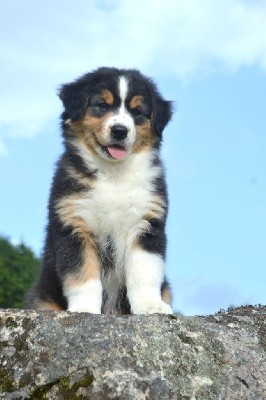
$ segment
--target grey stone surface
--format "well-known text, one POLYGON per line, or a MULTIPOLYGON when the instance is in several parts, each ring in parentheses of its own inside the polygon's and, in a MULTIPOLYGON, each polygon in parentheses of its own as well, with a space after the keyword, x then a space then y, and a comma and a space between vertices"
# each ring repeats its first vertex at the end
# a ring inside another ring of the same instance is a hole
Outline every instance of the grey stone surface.
POLYGON ((179 317, 158 315, 144 316, 125 316, 121 317, 70 313, 66 312, 43 312, 12 310, 0 310, 0 399, 60 399, 64 400, 85 399, 139 399, 218 400, 222 399, 235 400, 247 399, 254 400, 266 400, 266 328, 265 324, 266 308, 245 307, 226 313, 208 317, 179 317))

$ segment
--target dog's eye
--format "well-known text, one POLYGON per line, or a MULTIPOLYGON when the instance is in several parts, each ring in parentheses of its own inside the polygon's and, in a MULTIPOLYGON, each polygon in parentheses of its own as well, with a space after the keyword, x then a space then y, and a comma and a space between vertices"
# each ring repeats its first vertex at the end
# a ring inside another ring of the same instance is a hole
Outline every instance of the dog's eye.
POLYGON ((96 106, 99 110, 104 111, 108 109, 109 107, 110 106, 106 103, 102 101, 98 103, 97 102, 96 106))
POLYGON ((141 116, 143 114, 141 110, 139 108, 135 108, 131 110, 132 115, 136 117, 141 116))

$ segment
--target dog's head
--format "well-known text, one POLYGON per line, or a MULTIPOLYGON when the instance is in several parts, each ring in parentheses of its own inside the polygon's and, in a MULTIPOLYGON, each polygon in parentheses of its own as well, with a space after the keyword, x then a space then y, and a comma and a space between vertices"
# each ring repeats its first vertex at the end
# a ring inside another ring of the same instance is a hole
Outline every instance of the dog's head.
POLYGON ((72 83, 62 86, 59 95, 63 103, 65 110, 62 115, 65 134, 68 140, 75 139, 84 147, 111 161, 118 161, 122 160, 132 153, 140 152, 143 148, 158 146, 161 140, 163 130, 170 119, 172 114, 171 102, 164 100, 159 93, 155 85, 150 79, 145 77, 138 70, 121 70, 113 68, 101 68, 87 74, 72 83))

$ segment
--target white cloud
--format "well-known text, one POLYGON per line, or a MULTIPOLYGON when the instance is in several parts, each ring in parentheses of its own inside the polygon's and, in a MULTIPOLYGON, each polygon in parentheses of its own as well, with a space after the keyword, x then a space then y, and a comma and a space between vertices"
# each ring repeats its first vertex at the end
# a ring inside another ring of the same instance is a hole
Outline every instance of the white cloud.
POLYGON ((0 46, 1 64, 0 129, 7 135, 32 135, 40 131, 48 119, 58 114, 60 106, 55 94, 56 88, 60 83, 71 80, 80 74, 101 65, 136 67, 153 76, 171 76, 173 81, 177 79, 185 81, 192 80, 199 75, 220 71, 232 73, 244 66, 257 66, 266 71, 266 2, 258 0, 235 0, 231 1, 209 0, 170 0, 166 1, 158 0, 135 0, 134 2, 102 0, 87 1, 83 0, 65 1, 64 5, 55 2, 11 0, 1 5, 1 19, 0 36, 2 40, 0 46))

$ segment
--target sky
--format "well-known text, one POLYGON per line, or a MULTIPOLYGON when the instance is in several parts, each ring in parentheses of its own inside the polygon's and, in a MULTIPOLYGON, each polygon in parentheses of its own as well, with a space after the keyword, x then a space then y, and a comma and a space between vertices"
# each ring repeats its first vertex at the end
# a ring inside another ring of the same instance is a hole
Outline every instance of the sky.
POLYGON ((232 305, 266 303, 266 157, 266 101, 266 0, 167 0, 136 0, 129 2, 118 0, 67 0, 63 2, 47 0, 0 1, 0 81, 0 234, 7 236, 15 243, 23 241, 37 253, 41 254, 44 238, 47 213, 47 202, 55 163, 62 150, 59 123, 62 106, 57 96, 58 86, 100 66, 135 68, 154 79, 165 99, 174 101, 175 115, 165 131, 162 155, 166 167, 170 206, 167 228, 168 239, 167 274, 173 288, 174 309, 188 315, 209 314, 232 305))

